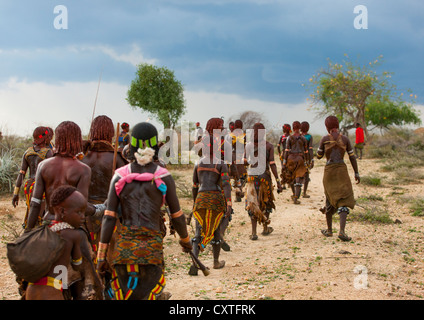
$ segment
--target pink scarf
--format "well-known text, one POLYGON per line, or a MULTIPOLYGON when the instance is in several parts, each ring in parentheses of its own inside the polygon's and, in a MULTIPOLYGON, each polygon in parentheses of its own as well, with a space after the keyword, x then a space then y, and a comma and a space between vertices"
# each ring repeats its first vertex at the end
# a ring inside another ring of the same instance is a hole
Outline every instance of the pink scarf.
POLYGON ((162 192, 163 196, 163 203, 165 202, 166 190, 166 185, 163 181, 162 178, 166 176, 170 175, 169 171, 161 166, 157 166, 156 170, 153 174, 148 172, 142 173, 132 173, 130 168, 131 164, 129 164, 114 171, 117 175, 121 177, 115 184, 115 188, 118 198, 122 190, 127 183, 131 183, 133 181, 154 181, 158 189, 162 192))

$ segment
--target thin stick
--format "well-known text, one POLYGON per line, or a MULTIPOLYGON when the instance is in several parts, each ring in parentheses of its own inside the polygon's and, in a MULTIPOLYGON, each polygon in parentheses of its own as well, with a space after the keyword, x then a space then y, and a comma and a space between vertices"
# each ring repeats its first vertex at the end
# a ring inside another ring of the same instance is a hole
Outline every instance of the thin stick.
POLYGON ((198 266, 201 271, 203 272, 204 276, 208 276, 210 273, 209 269, 203 265, 200 261, 194 254, 191 250, 190 252, 189 252, 194 264, 198 266))
MULTIPOLYGON (((93 122, 95 113, 96 107, 98 96, 100 84, 102 76, 103 68, 102 68, 99 78, 97 90, 94 104, 92 116, 91 123, 93 122)), ((91 138, 91 126, 90 129, 89 138, 91 138)))
POLYGON ((114 150, 113 165, 113 169, 112 174, 114 174, 116 168, 117 152, 119 141, 119 131, 120 125, 121 124, 117 123, 116 133, 115 142, 114 150))

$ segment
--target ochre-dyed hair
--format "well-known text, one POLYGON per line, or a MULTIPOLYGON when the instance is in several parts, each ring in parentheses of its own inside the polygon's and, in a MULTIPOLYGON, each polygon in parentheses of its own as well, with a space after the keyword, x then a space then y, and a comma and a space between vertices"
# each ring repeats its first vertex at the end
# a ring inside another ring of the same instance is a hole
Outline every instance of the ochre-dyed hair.
POLYGON ((216 140, 214 144, 214 142, 215 138, 213 134, 213 130, 218 130, 216 129, 222 130, 223 122, 224 121, 220 118, 212 118, 208 120, 205 130, 208 132, 208 135, 205 135, 202 139, 203 144, 207 147, 209 147, 209 151, 211 156, 212 156, 214 151, 214 146, 216 150, 217 149, 219 145, 220 141, 216 140))
MULTIPOLYGON (((259 140, 259 130, 264 129, 265 129, 265 126, 261 123, 255 123, 253 126, 254 138, 254 142, 258 142, 259 140)), ((265 139, 265 136, 264 137, 265 139)))
POLYGON ((234 124, 235 129, 243 129, 243 122, 240 120, 236 120, 234 124))
POLYGON ((65 121, 60 123, 55 130, 55 154, 59 154, 65 156, 75 157, 78 153, 82 152, 82 147, 83 143, 82 139, 81 130, 79 126, 75 123, 71 121, 65 121))
POLYGON ((49 133, 49 139, 51 140, 54 135, 54 131, 51 127, 47 127, 47 129, 49 133))
POLYGON ((33 134, 34 144, 38 145, 43 143, 48 140, 49 136, 49 132, 47 127, 43 126, 38 126, 33 132, 33 134))
POLYGON ((300 126, 300 128, 303 133, 307 133, 309 130, 310 126, 308 122, 307 121, 303 121, 300 126))
POLYGON ((218 129, 222 130, 223 120, 220 118, 213 118, 209 119, 206 125, 206 126, 205 130, 210 134, 208 135, 213 135, 213 131, 214 129, 218 129))
POLYGON ((283 133, 290 134, 291 130, 291 128, 290 124, 284 124, 282 128, 283 129, 283 133))
POLYGON ((112 142, 112 141, 114 134, 114 127, 113 123, 111 119, 105 115, 100 115, 102 116, 97 116, 93 121, 91 125, 90 134, 92 136, 89 138, 93 141, 98 140, 102 140, 110 142, 112 142))
POLYGON ((325 120, 325 125, 327 129, 328 133, 329 132, 333 129, 338 129, 339 127, 339 122, 337 117, 333 116, 328 116, 325 120))
POLYGON ((70 185, 62 185, 55 189, 52 194, 50 200, 50 204, 53 208, 59 205, 69 197, 74 192, 78 190, 74 187, 70 185))
POLYGON ((293 131, 299 130, 301 126, 301 125, 299 121, 294 121, 292 125, 293 131))

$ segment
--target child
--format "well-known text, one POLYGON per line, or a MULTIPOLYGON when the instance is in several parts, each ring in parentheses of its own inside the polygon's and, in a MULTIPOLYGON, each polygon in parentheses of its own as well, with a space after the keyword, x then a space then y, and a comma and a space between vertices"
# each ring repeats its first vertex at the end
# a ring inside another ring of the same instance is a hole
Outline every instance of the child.
POLYGON ((67 281, 67 272, 62 270, 67 270, 70 261, 73 266, 79 266, 82 262, 82 256, 80 246, 81 235, 78 229, 84 221, 87 202, 85 198, 75 187, 68 185, 64 185, 57 188, 53 193, 51 197, 51 205, 55 215, 55 219, 50 221, 49 228, 65 240, 65 247, 59 259, 54 263, 47 275, 34 283, 29 283, 26 293, 26 300, 63 300, 62 287, 62 277, 67 281), (56 268, 62 265, 64 269, 56 268))

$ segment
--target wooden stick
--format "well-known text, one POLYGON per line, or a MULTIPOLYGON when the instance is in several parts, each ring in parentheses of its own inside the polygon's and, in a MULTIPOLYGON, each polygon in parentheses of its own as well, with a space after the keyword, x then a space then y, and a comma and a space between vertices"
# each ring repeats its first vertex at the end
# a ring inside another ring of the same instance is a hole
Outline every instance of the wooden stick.
POLYGON ((201 261, 196 257, 192 251, 189 251, 190 255, 194 264, 197 265, 204 275, 204 276, 208 276, 210 273, 209 269, 201 263, 201 261))
POLYGON ((119 131, 120 125, 119 123, 117 124, 116 133, 115 144, 114 149, 113 166, 112 174, 114 174, 116 168, 117 154, 118 147, 119 141, 119 131))
MULTIPOLYGON (((98 84, 96 94, 93 110, 92 116, 91 123, 93 122, 95 113, 96 107, 98 96, 100 84, 102 76, 103 68, 102 69, 99 77, 98 84)), ((91 139, 91 128, 90 126, 89 139, 91 139)))

